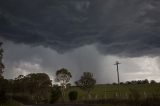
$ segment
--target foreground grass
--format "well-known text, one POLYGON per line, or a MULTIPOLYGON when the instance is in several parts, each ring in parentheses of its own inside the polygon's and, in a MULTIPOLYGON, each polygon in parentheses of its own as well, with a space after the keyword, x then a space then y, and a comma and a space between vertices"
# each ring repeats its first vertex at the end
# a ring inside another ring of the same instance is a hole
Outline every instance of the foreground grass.
POLYGON ((24 105, 16 101, 10 100, 8 100, 2 103, 0 103, 0 106, 24 106, 24 105))

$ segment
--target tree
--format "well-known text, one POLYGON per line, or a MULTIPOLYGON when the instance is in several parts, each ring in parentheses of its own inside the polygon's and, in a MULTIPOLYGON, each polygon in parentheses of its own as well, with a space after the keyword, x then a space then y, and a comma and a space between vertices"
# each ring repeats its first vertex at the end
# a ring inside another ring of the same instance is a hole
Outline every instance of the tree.
POLYGON ((75 84, 81 89, 87 92, 88 98, 89 96, 91 91, 94 87, 95 83, 96 85, 96 81, 93 77, 93 74, 89 72, 85 72, 84 71, 83 76, 81 76, 80 80, 76 81, 75 84))
POLYGON ((146 79, 142 81, 144 85, 145 84, 149 84, 149 83, 148 79, 146 79))
POLYGON ((63 68, 59 70, 58 69, 56 73, 56 77, 55 81, 60 83, 61 87, 62 98, 64 102, 65 91, 65 87, 66 89, 68 82, 69 84, 70 78, 73 76, 71 74, 67 69, 63 68))
POLYGON ((151 80, 150 83, 151 84, 155 84, 158 83, 154 80, 151 80))
POLYGON ((24 77, 25 78, 24 82, 25 80, 24 84, 26 81, 27 87, 29 91, 32 96, 32 99, 37 103, 41 101, 46 101, 48 98, 49 100, 51 88, 52 84, 50 79, 48 75, 44 73, 38 73, 34 74, 36 73, 31 73, 24 77))
POLYGON ((2 44, 4 43, 0 42, 0 78, 4 78, 2 76, 3 71, 5 67, 2 61, 3 57, 3 51, 4 53, 2 46, 2 44))

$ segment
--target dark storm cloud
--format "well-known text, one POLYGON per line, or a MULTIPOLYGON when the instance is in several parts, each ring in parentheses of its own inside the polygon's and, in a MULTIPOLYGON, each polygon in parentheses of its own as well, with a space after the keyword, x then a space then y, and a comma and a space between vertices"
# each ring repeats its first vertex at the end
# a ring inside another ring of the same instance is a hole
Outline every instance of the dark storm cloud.
MULTIPOLYGON (((49 48, 45 48, 41 46, 32 47, 32 48, 26 45, 24 45, 14 44, 10 42, 6 42, 3 47, 5 52, 4 57, 4 61, 6 68, 5 67, 4 77, 7 78, 14 78, 21 74, 25 75, 31 73, 45 72, 46 73, 53 79, 54 79, 55 73, 57 70, 63 68, 63 67, 68 69, 72 74, 72 83, 74 83, 74 81, 79 79, 80 75, 84 72, 92 72, 97 80, 98 83, 107 82, 111 81, 112 78, 114 82, 114 78, 113 78, 107 74, 106 76, 100 77, 103 72, 100 68, 100 62, 103 57, 97 51, 94 46, 86 46, 76 49, 73 51, 62 54, 59 54, 55 51, 49 48), (105 79, 107 81, 102 81, 105 79)), ((107 71, 107 73, 111 73, 109 72, 107 71)))
POLYGON ((4 38, 15 42, 16 43, 23 43, 33 45, 41 45, 52 48, 60 52, 67 51, 82 46, 91 44, 95 44, 100 52, 104 53, 121 55, 130 56, 136 56, 152 54, 156 56, 159 52, 160 44, 160 0, 0 0, 0 36, 4 38))

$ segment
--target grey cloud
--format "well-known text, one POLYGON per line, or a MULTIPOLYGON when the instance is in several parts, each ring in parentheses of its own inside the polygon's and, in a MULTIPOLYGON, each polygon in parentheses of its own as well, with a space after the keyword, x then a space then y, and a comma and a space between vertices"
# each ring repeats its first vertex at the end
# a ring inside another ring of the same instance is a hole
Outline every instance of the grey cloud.
MULTIPOLYGON (((25 74, 23 75, 30 73, 44 72, 48 74, 52 79, 54 75, 55 77, 55 72, 59 69, 64 67, 65 68, 66 68, 71 72, 73 76, 72 80, 72 84, 75 80, 78 80, 81 74, 84 72, 88 71, 93 73, 96 78, 98 83, 100 83, 104 82, 103 80, 105 79, 105 82, 108 82, 110 78, 110 77, 103 76, 105 77, 98 77, 102 74, 102 70, 100 68, 100 62, 102 58, 98 51, 96 51, 95 47, 91 45, 86 46, 73 50, 75 51, 64 53, 66 54, 59 54, 55 51, 49 48, 45 48, 41 46, 36 47, 32 47, 32 48, 26 45, 20 45, 14 44, 10 42, 6 42, 4 45, 4 52, 5 50, 4 58, 4 62, 6 66, 4 75, 6 79, 7 78, 14 78, 18 76, 20 74, 25 74)), ((110 74, 106 75, 109 76, 109 75, 110 74)))
POLYGON ((8 40, 12 41, 16 43, 22 43, 37 46, 42 45, 42 46, 51 48, 60 52, 67 52, 76 48, 92 44, 96 45, 96 46, 101 53, 125 56, 157 55, 158 55, 159 51, 160 43, 159 41, 160 37, 160 7, 160 1, 156 0, 92 0, 31 0, 7 0, 3 1, 0 1, 0 36, 8 40))
POLYGON ((114 65, 115 61, 119 60, 121 63, 119 67, 120 71, 120 80, 123 81, 140 79, 144 79, 146 78, 151 80, 152 79, 159 81, 160 81, 159 76, 158 78, 160 71, 159 63, 160 61, 160 57, 145 57, 129 58, 131 57, 125 58, 114 56, 109 56, 101 55, 96 49, 94 45, 89 45, 78 48, 72 51, 67 52, 63 54, 60 54, 56 52, 56 51, 49 48, 44 48, 43 46, 39 46, 31 47, 25 44, 21 45, 6 41, 7 42, 3 45, 5 53, 4 54, 4 63, 6 67, 5 69, 4 76, 6 78, 14 78, 21 74, 25 75, 31 73, 45 72, 49 75, 51 79, 54 79, 55 73, 58 69, 62 68, 66 68, 72 73, 73 77, 71 81, 72 81, 72 84, 75 80, 79 79, 83 72, 92 72, 97 81, 97 83, 108 83, 117 82, 116 66, 114 65))

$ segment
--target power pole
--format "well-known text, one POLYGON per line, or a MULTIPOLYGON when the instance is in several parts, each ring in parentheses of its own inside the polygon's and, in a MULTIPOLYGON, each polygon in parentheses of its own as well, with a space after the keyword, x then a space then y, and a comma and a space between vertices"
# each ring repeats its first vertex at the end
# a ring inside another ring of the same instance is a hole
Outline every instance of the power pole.
POLYGON ((117 66, 117 74, 118 80, 118 84, 120 84, 119 71, 119 64, 122 64, 117 61, 115 62, 117 63, 113 64, 117 66))

